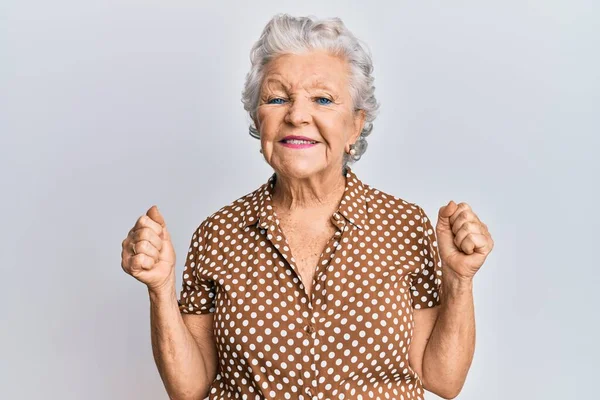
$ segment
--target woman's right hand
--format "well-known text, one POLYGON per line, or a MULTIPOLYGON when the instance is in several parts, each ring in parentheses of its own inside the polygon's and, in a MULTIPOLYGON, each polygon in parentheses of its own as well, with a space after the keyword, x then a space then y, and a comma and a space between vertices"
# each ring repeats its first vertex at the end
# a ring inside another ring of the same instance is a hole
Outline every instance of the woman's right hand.
POLYGON ((174 289, 175 282, 174 277, 174 268, 176 260, 175 252, 163 218, 156 206, 152 206, 147 212, 139 218, 122 243, 122 267, 125 272, 147 285, 149 290, 174 289))

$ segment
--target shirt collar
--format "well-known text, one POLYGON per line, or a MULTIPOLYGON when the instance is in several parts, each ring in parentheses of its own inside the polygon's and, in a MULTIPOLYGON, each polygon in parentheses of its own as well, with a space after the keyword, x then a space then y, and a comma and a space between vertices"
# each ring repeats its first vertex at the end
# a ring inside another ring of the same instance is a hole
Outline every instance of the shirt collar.
MULTIPOLYGON (((364 229, 368 210, 366 191, 366 187, 349 166, 346 166, 346 182, 344 194, 337 210, 332 216, 332 221, 337 224, 341 219, 339 215, 359 229, 364 229)), ((263 228, 268 229, 274 217, 271 197, 276 179, 276 173, 274 173, 260 188, 250 194, 249 198, 244 203, 245 209, 241 216, 240 229, 258 223, 263 228)))

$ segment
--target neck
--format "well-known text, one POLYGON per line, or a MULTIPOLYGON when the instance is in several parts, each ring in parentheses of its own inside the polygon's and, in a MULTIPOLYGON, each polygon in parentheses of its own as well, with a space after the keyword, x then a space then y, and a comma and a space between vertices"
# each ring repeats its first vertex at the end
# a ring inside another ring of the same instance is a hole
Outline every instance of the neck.
POLYGON ((333 171, 326 171, 302 178, 292 177, 277 173, 272 198, 273 203, 279 207, 291 211, 305 209, 326 208, 337 207, 344 193, 346 182, 345 174, 340 170, 337 169, 333 171))

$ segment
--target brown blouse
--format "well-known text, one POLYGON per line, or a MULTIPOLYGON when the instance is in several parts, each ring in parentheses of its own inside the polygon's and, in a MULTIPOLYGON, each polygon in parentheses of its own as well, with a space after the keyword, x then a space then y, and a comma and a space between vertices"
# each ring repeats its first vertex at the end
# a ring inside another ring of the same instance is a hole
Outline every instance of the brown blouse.
POLYGON ((179 304, 182 313, 195 314, 214 313, 214 332, 219 361, 217 375, 210 388, 209 399, 239 398, 244 399, 425 399, 422 382, 408 363, 408 350, 413 332, 413 309, 433 307, 440 304, 441 267, 434 230, 422 207, 363 184, 348 166, 346 170, 346 186, 343 198, 330 220, 338 229, 328 242, 316 267, 310 299, 306 294, 294 260, 271 203, 271 194, 276 181, 275 173, 259 188, 217 211, 202 222, 192 237, 183 274, 183 284, 179 304))

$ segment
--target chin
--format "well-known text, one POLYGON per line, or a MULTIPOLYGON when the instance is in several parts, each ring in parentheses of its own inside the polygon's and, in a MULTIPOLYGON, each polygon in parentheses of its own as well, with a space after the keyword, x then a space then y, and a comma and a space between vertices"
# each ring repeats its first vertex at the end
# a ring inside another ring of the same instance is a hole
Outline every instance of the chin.
POLYGON ((273 168, 278 172, 288 177, 298 179, 309 178, 307 177, 313 176, 323 171, 326 167, 309 160, 296 160, 291 163, 284 165, 280 168, 273 168))

